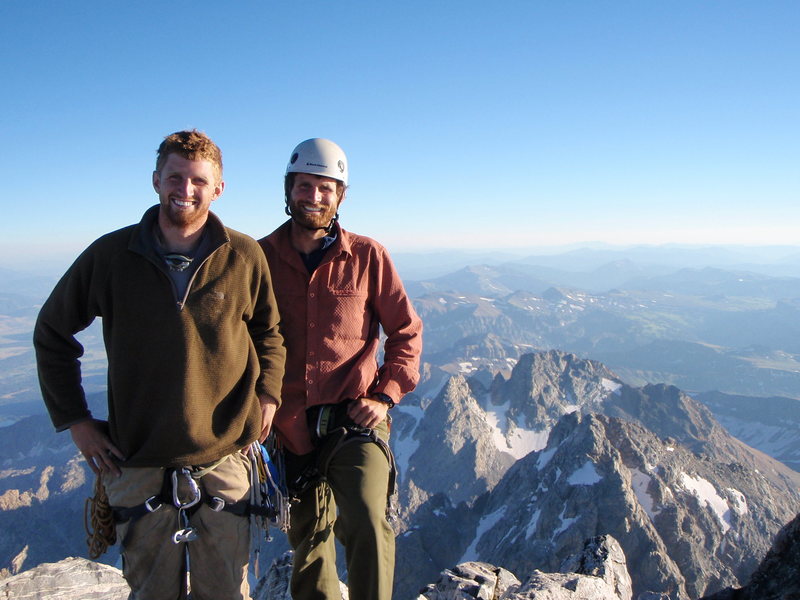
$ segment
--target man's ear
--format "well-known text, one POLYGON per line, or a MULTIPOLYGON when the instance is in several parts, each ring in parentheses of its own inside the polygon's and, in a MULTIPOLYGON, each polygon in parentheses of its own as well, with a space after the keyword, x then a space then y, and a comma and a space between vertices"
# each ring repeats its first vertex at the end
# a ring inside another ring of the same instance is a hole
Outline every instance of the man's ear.
POLYGON ((214 195, 214 196, 211 201, 215 200, 221 196, 224 190, 225 184, 224 180, 219 180, 215 186, 214 195))
POLYGON ((152 178, 152 183, 154 190, 158 193, 160 193, 160 177, 158 171, 153 171, 152 178))

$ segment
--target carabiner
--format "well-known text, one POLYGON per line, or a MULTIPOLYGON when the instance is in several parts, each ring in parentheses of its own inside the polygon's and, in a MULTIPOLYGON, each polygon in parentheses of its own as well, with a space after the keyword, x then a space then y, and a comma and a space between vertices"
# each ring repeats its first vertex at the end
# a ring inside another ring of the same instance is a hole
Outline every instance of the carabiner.
POLYGON ((180 473, 186 477, 191 492, 194 496, 186 503, 181 502, 178 493, 178 469, 173 469, 172 474, 173 500, 173 504, 179 509, 187 509, 197 504, 201 499, 201 493, 199 487, 188 469, 184 467, 180 469, 180 473))
POLYGON ((186 527, 178 530, 173 534, 172 539, 173 543, 177 544, 185 542, 190 542, 196 539, 198 535, 194 527, 186 527))

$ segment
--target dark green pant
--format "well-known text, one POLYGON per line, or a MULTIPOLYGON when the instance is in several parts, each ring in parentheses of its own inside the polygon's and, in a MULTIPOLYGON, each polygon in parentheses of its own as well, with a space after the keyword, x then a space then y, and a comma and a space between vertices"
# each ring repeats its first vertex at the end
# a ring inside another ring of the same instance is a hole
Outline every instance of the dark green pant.
MULTIPOLYGON (((291 584, 292 600, 341 600, 341 595, 336 567, 335 535, 345 548, 350 600, 390 600, 393 582, 395 549, 393 530, 386 519, 387 491, 389 480, 389 461, 378 444, 368 441, 361 443, 346 443, 331 457, 325 481, 305 491, 291 508, 291 525, 288 537, 294 551, 294 565, 291 584)), ((288 455, 286 460, 289 476, 301 469, 308 458, 288 455)), ((388 442, 388 427, 385 421, 376 429, 379 435, 388 442)))

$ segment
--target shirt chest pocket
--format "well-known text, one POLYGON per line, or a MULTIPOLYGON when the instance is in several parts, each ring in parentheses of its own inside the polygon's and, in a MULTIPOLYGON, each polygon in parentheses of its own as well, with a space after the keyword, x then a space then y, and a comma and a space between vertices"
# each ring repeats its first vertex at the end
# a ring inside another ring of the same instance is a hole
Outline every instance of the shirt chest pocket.
POLYGON ((351 288, 339 288, 333 289, 327 288, 327 300, 324 312, 329 319, 330 331, 337 337, 343 339, 364 340, 369 338, 373 320, 373 315, 369 304, 367 291, 351 288))

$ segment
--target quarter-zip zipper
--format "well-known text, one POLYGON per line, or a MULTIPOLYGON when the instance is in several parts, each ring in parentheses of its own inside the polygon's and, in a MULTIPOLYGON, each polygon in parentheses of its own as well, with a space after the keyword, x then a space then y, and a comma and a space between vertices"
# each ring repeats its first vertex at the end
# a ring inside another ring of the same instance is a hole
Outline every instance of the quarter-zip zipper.
MULTIPOLYGON (((215 253, 219 250, 221 246, 219 246, 211 252, 198 264, 191 277, 188 283, 182 300, 177 301, 179 312, 183 310, 186 301, 198 272, 209 259, 215 253)), ((177 298, 177 291, 175 288, 174 281, 172 283, 176 298, 177 298)), ((171 276, 169 281, 172 281, 171 276)))
POLYGON ((225 243, 222 243, 209 253, 196 267, 187 285, 186 290, 182 299, 178 299, 177 288, 175 283, 165 267, 162 261, 154 259, 152 256, 144 255, 146 259, 157 267, 157 268, 167 279, 173 292, 173 296, 179 312, 182 312, 191 289, 198 272, 202 267, 225 243))

